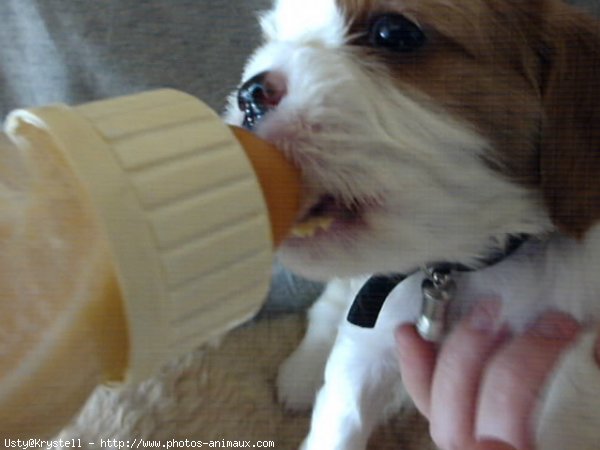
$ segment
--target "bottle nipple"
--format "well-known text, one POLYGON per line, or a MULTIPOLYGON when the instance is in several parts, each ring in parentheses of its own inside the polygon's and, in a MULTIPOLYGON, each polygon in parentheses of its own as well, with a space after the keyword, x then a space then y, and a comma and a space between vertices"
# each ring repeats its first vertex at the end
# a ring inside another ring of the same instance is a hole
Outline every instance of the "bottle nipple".
POLYGON ((254 134, 244 129, 231 126, 231 130, 242 146, 251 162, 262 189, 269 212, 274 246, 278 246, 289 233, 297 217, 300 207, 300 198, 301 182, 299 170, 291 164, 275 146, 261 139, 254 134))

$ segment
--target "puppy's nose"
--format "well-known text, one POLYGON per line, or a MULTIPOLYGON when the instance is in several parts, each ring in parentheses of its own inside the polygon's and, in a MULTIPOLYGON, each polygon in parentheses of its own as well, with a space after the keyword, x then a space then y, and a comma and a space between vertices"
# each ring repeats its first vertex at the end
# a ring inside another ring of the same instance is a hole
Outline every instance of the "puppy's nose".
POLYGON ((270 110, 274 109, 281 101, 286 93, 286 84, 282 74, 266 71, 259 74, 251 78, 242 85, 238 92, 238 104, 239 108, 244 114, 244 119, 243 126, 249 129, 253 129, 263 116, 270 110))

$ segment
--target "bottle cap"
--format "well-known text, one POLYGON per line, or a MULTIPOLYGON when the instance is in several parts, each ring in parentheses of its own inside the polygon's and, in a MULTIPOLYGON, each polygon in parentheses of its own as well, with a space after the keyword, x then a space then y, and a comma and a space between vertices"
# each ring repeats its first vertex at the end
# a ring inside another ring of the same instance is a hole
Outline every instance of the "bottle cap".
MULTIPOLYGON (((254 169, 234 134, 211 109, 194 97, 181 92, 166 89, 86 104, 74 108, 61 105, 14 111, 7 120, 7 133, 15 139, 36 139, 32 136, 17 135, 25 122, 45 134, 44 144, 63 154, 87 194, 105 232, 124 304, 129 336, 129 363, 125 380, 135 382, 145 379, 167 360, 193 349, 253 316, 261 306, 268 291, 274 244, 267 203, 254 169)), ((274 198, 284 199, 299 194, 299 178, 292 169, 291 196, 284 192, 274 198)), ((295 198, 289 206, 283 229, 290 226, 299 201, 295 198)), ((278 231, 274 239, 279 240, 282 232, 278 231)))

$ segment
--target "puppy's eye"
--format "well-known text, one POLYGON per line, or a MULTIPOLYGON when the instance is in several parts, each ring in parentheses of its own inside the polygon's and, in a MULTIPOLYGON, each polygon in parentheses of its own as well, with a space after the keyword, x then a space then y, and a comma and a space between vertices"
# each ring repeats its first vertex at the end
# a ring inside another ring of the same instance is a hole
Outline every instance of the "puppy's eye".
POLYGON ((369 41, 372 46, 378 48, 383 48, 394 51, 404 53, 412 52, 418 49, 424 45, 426 41, 426 36, 419 26, 402 15, 394 14, 385 14, 375 18, 371 24, 369 31, 369 41))

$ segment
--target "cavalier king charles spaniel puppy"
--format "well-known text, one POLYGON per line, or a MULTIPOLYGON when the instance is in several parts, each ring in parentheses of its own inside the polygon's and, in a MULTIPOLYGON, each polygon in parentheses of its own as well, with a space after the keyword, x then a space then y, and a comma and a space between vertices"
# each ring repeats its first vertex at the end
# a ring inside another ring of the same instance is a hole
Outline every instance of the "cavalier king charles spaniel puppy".
POLYGON ((455 319, 468 312, 479 298, 501 298, 503 320, 518 332, 547 310, 562 310, 580 320, 586 330, 561 360, 546 387, 536 415, 535 438, 538 449, 597 448, 600 444, 600 374, 592 353, 600 316, 600 29, 598 22, 559 0, 276 0, 273 9, 260 17, 265 42, 248 61, 240 90, 232 97, 226 116, 230 123, 241 124, 278 146, 303 172, 305 202, 293 233, 280 248, 280 258, 289 268, 309 278, 328 280, 327 288, 309 312, 309 326, 303 342, 281 368, 278 384, 280 399, 290 408, 314 407, 311 428, 302 448, 313 450, 365 449, 372 429, 406 401, 395 357, 394 329, 401 323, 422 320, 422 282, 432 274, 420 267, 441 269, 451 277, 453 295, 446 316, 455 319), (372 274, 395 281, 385 289, 385 302, 377 320, 365 326, 347 319, 348 311, 371 307, 357 304, 372 274), (398 272, 406 276, 399 284, 398 272))

